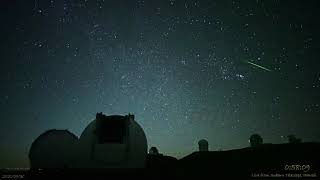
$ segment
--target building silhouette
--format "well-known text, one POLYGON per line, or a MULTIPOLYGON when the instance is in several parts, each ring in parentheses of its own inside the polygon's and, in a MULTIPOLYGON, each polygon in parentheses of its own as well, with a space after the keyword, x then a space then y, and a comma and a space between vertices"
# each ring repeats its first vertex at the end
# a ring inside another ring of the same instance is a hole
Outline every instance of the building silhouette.
POLYGON ((147 154, 147 141, 145 133, 138 123, 134 119, 134 115, 113 115, 107 116, 101 113, 97 113, 95 118, 84 130, 79 138, 67 130, 60 130, 52 129, 45 132, 35 139, 30 148, 29 155, 31 170, 36 170, 31 172, 31 176, 35 176, 39 177, 39 168, 49 169, 41 179, 53 176, 70 173, 70 177, 87 177, 98 176, 104 179, 127 178, 152 179, 156 178, 161 179, 195 179, 221 176, 250 178, 256 172, 261 172, 267 174, 274 173, 274 169, 281 174, 290 173, 290 169, 299 167, 297 173, 307 173, 313 175, 318 168, 320 145, 319 143, 297 143, 277 144, 263 143, 262 137, 258 134, 251 135, 249 141, 251 147, 237 149, 214 151, 209 151, 209 145, 207 140, 203 139, 198 141, 199 150, 192 153, 180 159, 168 156, 162 154, 157 147, 151 147, 147 154), (57 169, 61 170, 66 173, 54 171, 57 169), (300 163, 297 167, 297 159, 300 163))
POLYGON ((198 144, 199 148, 199 151, 202 152, 207 152, 209 148, 209 145, 207 140, 203 139, 201 139, 202 140, 199 140, 198 144))
POLYGON ((73 134, 67 130, 60 130, 52 129, 47 131, 42 134, 33 142, 29 151, 29 155, 30 165, 33 168, 62 168, 69 167, 75 154, 73 153, 76 148, 78 137, 73 134))
POLYGON ((147 141, 146 136, 142 128, 134 119, 134 115, 129 114, 125 116, 115 115, 107 116, 97 112, 96 117, 84 130, 79 138, 67 130, 50 130, 42 134, 33 142, 29 152, 29 157, 31 168, 36 168, 40 167, 47 168, 63 168, 67 167, 76 168, 142 168, 146 166, 147 148, 147 141))
POLYGON ((251 147, 255 147, 259 146, 263 144, 263 140, 261 136, 258 134, 254 134, 250 136, 249 141, 251 147))
POLYGON ((151 147, 149 150, 149 154, 152 155, 158 155, 159 153, 158 149, 155 147, 151 147))

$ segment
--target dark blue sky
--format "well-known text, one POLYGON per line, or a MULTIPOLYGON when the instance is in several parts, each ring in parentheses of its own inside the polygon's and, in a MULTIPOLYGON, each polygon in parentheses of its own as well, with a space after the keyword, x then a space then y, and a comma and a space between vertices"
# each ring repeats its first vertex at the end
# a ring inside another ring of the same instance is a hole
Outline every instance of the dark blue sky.
POLYGON ((298 1, 280 0, 261 1, 163 0, 159 1, 137 0, 118 1, 89 0, 41 0, 19 1, 9 0, 1 3, 1 86, 0 106, 1 110, 0 131, 0 167, 28 167, 27 153, 33 140, 43 132, 49 129, 67 129, 79 136, 83 130, 95 117, 95 113, 102 112, 108 115, 134 113, 137 121, 145 130, 149 146, 157 146, 160 152, 180 158, 196 150, 198 139, 206 138, 209 142, 210 150, 233 149, 248 146, 248 139, 251 134, 258 133, 269 143, 282 143, 286 141, 283 137, 293 133, 304 141, 319 141, 320 90, 319 51, 319 4, 315 1, 298 1), (272 71, 267 71, 247 62, 255 63, 272 71))

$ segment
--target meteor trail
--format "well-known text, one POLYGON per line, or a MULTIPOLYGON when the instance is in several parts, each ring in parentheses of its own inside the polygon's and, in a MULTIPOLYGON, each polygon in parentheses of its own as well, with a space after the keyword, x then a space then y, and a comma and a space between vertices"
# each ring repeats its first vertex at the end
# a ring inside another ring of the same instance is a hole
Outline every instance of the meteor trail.
POLYGON ((272 70, 269 69, 254 63, 250 62, 251 61, 246 61, 247 63, 262 69, 270 72, 272 70))

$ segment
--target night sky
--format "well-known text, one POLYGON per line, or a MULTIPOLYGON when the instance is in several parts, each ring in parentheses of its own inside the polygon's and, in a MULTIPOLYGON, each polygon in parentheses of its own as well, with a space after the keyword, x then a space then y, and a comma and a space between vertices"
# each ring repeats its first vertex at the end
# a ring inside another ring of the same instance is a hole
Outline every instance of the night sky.
POLYGON ((134 113, 137 122, 143 127, 147 136, 149 147, 156 146, 161 153, 180 158, 197 150, 197 140, 204 138, 209 141, 210 150, 224 150, 241 148, 249 146, 248 139, 251 134, 259 133, 266 143, 285 143, 287 135, 293 134, 305 141, 320 141, 320 63, 318 54, 320 50, 320 23, 319 19, 320 7, 317 1, 267 0, 242 1, 184 0, 113 0, 36 0, 20 1, 8 0, 1 2, 1 57, 0 76, 1 80, 0 113, 0 167, 29 167, 27 155, 31 144, 40 134, 49 129, 67 129, 79 136, 88 123, 94 119, 97 112, 102 112, 107 115, 134 113))

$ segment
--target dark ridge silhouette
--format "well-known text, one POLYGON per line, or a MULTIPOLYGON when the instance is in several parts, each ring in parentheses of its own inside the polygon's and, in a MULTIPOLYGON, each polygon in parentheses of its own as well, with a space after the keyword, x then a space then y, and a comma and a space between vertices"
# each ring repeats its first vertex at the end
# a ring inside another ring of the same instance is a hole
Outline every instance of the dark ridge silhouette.
POLYGON ((7 175, 11 174, 16 176, 23 175, 24 178, 41 179, 59 179, 63 178, 98 179, 106 179, 110 178, 125 179, 195 179, 203 178, 210 179, 218 179, 230 177, 233 178, 250 178, 260 176, 278 176, 282 175, 282 179, 287 179, 286 175, 300 175, 301 177, 310 176, 314 178, 319 178, 320 158, 319 154, 320 150, 320 143, 310 142, 305 143, 269 144, 263 144, 257 147, 250 147, 225 151, 201 151, 194 152, 179 160, 178 159, 160 154, 147 154, 146 164, 146 168, 51 168, 43 169, 33 168, 28 171, 20 171, 0 172, 7 175))
POLYGON ((320 161, 320 143, 309 142, 311 143, 289 144, 262 144, 256 147, 250 147, 226 151, 200 152, 195 152, 179 160, 179 168, 181 176, 199 176, 199 174, 211 176, 217 175, 224 176, 230 176, 250 177, 259 174, 271 175, 280 174, 284 175, 288 174, 305 173, 308 175, 319 173, 320 161), (311 169, 307 170, 309 166, 311 169))
POLYGON ((292 135, 288 137, 289 143, 283 144, 264 144, 261 136, 257 134, 253 134, 249 139, 250 147, 224 151, 209 151, 209 144, 207 140, 202 139, 197 143, 199 150, 190 154, 178 160, 178 159, 160 153, 157 147, 151 147, 147 155, 147 141, 143 130, 134 119, 134 115, 120 116, 118 115, 106 116, 101 113, 97 113, 96 118, 85 129, 79 139, 70 132, 66 130, 49 130, 42 134, 32 143, 29 154, 31 169, 27 171, 21 171, 17 170, 13 171, 3 170, 0 173, 19 178, 46 179, 50 178, 55 179, 67 178, 94 179, 179 179, 200 179, 198 178, 219 179, 228 177, 245 178, 270 177, 279 177, 283 179, 289 178, 290 176, 311 177, 319 178, 320 158, 320 143, 312 142, 303 142, 292 135))
POLYGON ((299 138, 295 138, 297 137, 294 135, 288 135, 287 138, 288 138, 288 142, 291 143, 300 143, 303 141, 299 138))
POLYGON ((319 179, 320 158, 319 154, 320 150, 320 143, 310 142, 303 143, 269 144, 263 144, 257 147, 250 147, 225 151, 201 151, 194 152, 179 160, 178 159, 160 154, 147 155, 146 164, 146 168, 66 168, 32 169, 28 171, 14 172, 6 172, 6 174, 13 174, 17 175, 22 174, 25 178, 48 179, 73 178, 88 179, 92 178, 99 179, 117 178, 118 179, 191 179, 207 178, 205 179, 218 179, 230 177, 233 178, 254 178, 258 176, 269 177, 276 176, 280 177, 282 174, 282 179, 287 179, 286 175, 300 175, 302 178, 308 176, 319 179))

